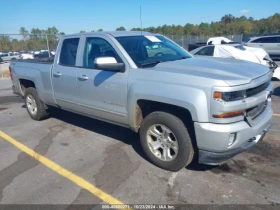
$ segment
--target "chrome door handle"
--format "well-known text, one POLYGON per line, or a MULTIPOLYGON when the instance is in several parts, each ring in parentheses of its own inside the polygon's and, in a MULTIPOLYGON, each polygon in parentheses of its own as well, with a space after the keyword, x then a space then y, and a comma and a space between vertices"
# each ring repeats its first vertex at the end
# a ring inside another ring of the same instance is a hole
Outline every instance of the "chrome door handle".
POLYGON ((82 75, 77 77, 81 80, 88 80, 89 79, 88 76, 84 75, 82 75))
POLYGON ((62 74, 60 72, 56 72, 52 74, 55 76, 60 77, 62 74))

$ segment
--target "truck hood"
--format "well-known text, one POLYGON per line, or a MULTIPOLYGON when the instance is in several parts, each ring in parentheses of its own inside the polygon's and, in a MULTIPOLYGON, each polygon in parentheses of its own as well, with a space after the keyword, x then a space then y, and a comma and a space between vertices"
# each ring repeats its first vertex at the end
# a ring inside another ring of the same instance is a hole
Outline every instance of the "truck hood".
POLYGON ((166 72, 183 74, 201 77, 212 79, 221 80, 225 82, 230 86, 235 86, 249 83, 253 80, 266 74, 271 70, 269 68, 263 65, 253 63, 234 59, 219 58, 215 58, 211 57, 209 58, 199 57, 191 58, 180 60, 160 63, 154 67, 150 70, 162 71, 166 72))

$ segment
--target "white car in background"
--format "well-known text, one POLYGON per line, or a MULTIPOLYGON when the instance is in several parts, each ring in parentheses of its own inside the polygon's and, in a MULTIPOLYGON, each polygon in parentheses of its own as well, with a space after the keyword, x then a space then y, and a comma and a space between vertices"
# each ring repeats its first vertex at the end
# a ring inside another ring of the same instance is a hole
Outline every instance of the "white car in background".
POLYGON ((195 56, 209 56, 221 58, 231 58, 235 59, 248 61, 268 66, 272 71, 274 71, 273 77, 278 80, 280 80, 280 69, 277 65, 263 49, 244 46, 240 44, 227 44, 223 45, 220 44, 216 45, 208 45, 197 48, 189 52, 195 56))
POLYGON ((29 53, 21 53, 20 58, 21 59, 25 60, 28 59, 34 59, 34 58, 33 54, 29 53))
POLYGON ((17 53, 13 54, 15 53, 9 53, 11 52, 7 53, 4 53, 0 54, 1 59, 2 57, 3 62, 10 62, 11 60, 15 60, 20 59, 20 55, 17 53))

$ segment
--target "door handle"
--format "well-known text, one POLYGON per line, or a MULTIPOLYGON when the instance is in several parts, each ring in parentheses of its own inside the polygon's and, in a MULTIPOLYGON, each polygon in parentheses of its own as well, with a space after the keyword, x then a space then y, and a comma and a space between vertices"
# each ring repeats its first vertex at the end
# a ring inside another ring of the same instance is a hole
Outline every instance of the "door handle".
POLYGON ((52 74, 55 76, 60 77, 62 74, 60 72, 56 72, 52 74))
POLYGON ((264 45, 260 45, 258 46, 262 46, 264 45))
POLYGON ((78 79, 83 80, 88 80, 89 79, 88 76, 84 75, 80 75, 82 76, 78 76, 78 79))

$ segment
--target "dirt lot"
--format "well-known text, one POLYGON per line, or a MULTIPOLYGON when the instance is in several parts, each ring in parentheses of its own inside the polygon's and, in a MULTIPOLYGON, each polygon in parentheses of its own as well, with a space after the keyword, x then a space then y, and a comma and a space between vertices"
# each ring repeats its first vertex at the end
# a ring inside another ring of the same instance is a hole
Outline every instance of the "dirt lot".
POLYGON ((280 83, 275 81, 275 91, 272 99, 274 111, 273 124, 265 139, 249 150, 237 156, 232 160, 218 167, 199 165, 192 166, 175 173, 169 172, 158 168, 150 163, 144 155, 140 147, 138 135, 127 129, 63 111, 55 111, 49 119, 39 122, 33 120, 28 116, 21 98, 12 94, 10 79, 0 79, 0 130, 22 144, 19 149, 12 143, 0 137, 0 204, 85 204, 106 203, 101 196, 106 194, 112 196, 107 201, 111 202, 113 198, 126 204, 276 204, 280 204, 280 87, 280 83), (25 145, 51 161, 47 166, 44 158, 37 156, 37 160, 27 155, 25 145), (55 163, 64 168, 58 168, 55 163), (67 174, 66 168, 72 174, 67 174))

